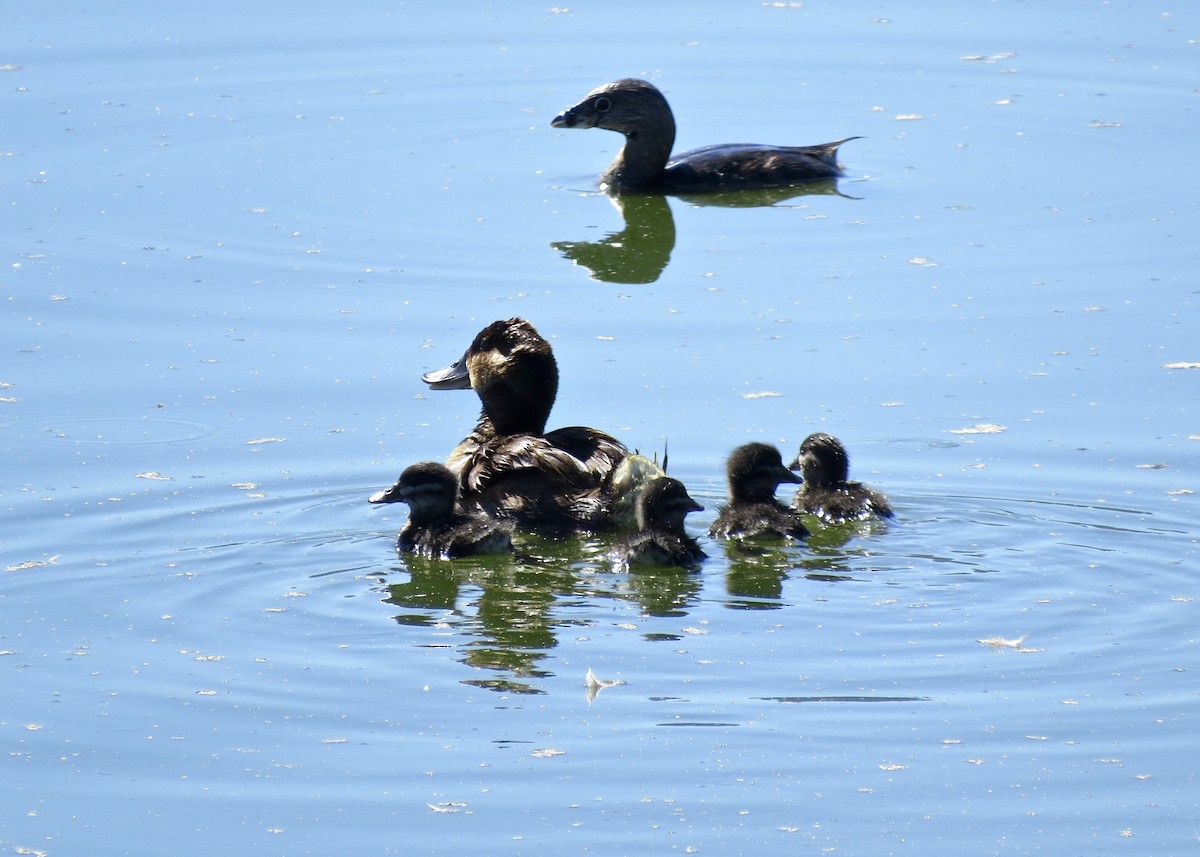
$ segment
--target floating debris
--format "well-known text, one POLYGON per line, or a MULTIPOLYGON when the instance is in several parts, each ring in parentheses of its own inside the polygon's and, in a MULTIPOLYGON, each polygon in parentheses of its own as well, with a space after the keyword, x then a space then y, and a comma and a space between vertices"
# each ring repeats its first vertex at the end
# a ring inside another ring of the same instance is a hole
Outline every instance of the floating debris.
POLYGON ((444 813, 453 813, 461 811, 467 808, 468 804, 465 802, 459 802, 445 802, 440 804, 436 804, 427 803, 428 808, 433 812, 444 813))
POLYGON ((1006 649, 1011 649, 1018 652, 1025 653, 1043 652, 1045 649, 1025 647, 1023 644, 1027 638, 1027 634, 1014 639, 1010 639, 997 636, 978 640, 978 642, 991 648, 995 651, 1002 651, 1006 649))
POLYGON ((585 679, 588 702, 590 703, 600 691, 607 688, 627 684, 624 680, 617 679, 607 680, 597 678, 589 666, 585 679))
POLYGON ((959 429, 949 430, 949 433, 963 435, 988 434, 995 434, 1002 433, 1007 427, 996 424, 980 423, 975 425, 959 429))
POLYGON ((990 55, 966 55, 959 57, 960 60, 967 61, 978 61, 988 63, 994 63, 1000 60, 1008 59, 1016 56, 1016 52, 1012 51, 1005 51, 990 55))
POLYGON ((924 115, 918 114, 898 114, 895 118, 896 121, 909 121, 922 120, 926 118, 924 115))
POLYGON ((134 478, 139 478, 160 481, 173 481, 173 477, 154 471, 145 472, 136 474, 134 478))
POLYGON ((777 397, 782 397, 782 393, 771 391, 760 391, 762 392, 749 393, 743 394, 742 398, 748 400, 777 397))
POLYGON ((532 751, 531 755, 537 758, 549 758, 561 755, 565 755, 565 751, 554 748, 543 748, 532 751))
POLYGON ((258 445, 270 443, 278 443, 285 442, 287 438, 281 437, 263 437, 246 441, 246 445, 258 445))
POLYGON ((1200 369, 1200 362, 1175 362, 1166 364, 1161 368, 1168 369, 1200 369))
POLYGON ((56 563, 61 555, 54 555, 46 560, 40 561, 29 561, 5 567, 6 572, 16 571, 47 567, 56 563))

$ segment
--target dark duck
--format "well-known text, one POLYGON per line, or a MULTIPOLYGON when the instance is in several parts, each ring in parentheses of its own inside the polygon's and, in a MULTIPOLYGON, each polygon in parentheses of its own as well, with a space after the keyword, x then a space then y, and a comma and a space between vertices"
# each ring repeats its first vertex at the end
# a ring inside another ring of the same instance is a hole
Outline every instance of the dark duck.
POLYGON ((763 443, 750 443, 739 447, 729 456, 726 469, 729 496, 729 503, 721 507, 717 518, 710 528, 710 536, 720 538, 778 538, 787 537, 802 539, 809 535, 798 511, 789 508, 775 498, 775 493, 780 483, 800 483, 800 478, 783 465, 781 454, 776 447, 763 443))
POLYGON ((611 193, 656 193, 683 194, 783 187, 836 178, 842 173, 837 161, 837 149, 854 136, 826 144, 803 146, 776 146, 753 144, 722 144, 706 146, 671 157, 676 133, 675 119, 665 98, 655 86, 641 79, 625 78, 601 86, 551 121, 554 128, 600 128, 620 133, 626 138, 622 150, 600 178, 601 187, 611 193))
POLYGON ((845 447, 837 438, 825 433, 813 433, 802 442, 797 457, 789 467, 800 472, 804 482, 793 500, 793 508, 817 517, 825 523, 836 523, 855 520, 867 520, 873 517, 892 517, 892 511, 886 497, 882 493, 856 481, 848 481, 849 459, 845 447))
POLYGON ((482 403, 482 413, 474 429, 452 452, 446 465, 457 475, 463 504, 489 515, 512 520, 521 528, 546 531, 593 530, 632 525, 636 492, 646 480, 663 474, 656 465, 633 453, 612 436, 594 428, 575 426, 546 431, 546 424, 557 394, 559 374, 551 346, 526 319, 514 318, 494 322, 478 333, 461 359, 447 368, 425 374, 422 379, 434 389, 474 389, 482 403))
POLYGON ((397 537, 397 550, 429 558, 456 558, 475 555, 506 552, 513 549, 511 523, 492 520, 481 514, 464 512, 458 506, 458 480, 445 465, 434 462, 423 462, 406 467, 395 485, 370 497, 369 502, 377 504, 399 502, 407 504, 410 509, 408 521, 397 537))
POLYGON ((704 510, 702 506, 691 497, 682 482, 669 477, 659 477, 648 482, 639 494, 636 505, 637 531, 621 539, 617 544, 615 553, 619 562, 626 567, 637 566, 664 566, 695 567, 707 556, 685 529, 685 517, 691 512, 704 510))

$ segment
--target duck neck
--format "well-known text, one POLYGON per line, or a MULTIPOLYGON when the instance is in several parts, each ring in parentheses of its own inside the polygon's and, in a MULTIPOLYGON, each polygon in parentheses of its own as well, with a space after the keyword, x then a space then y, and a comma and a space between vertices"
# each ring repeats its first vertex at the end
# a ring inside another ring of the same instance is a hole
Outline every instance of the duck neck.
POLYGON ((486 402, 476 431, 490 431, 497 436, 508 436, 518 434, 543 435, 555 398, 557 383, 532 395, 526 395, 527 391, 511 388, 507 391, 493 390, 495 397, 486 402))
POLYGON ((660 179, 669 160, 675 137, 675 127, 673 119, 668 111, 665 117, 660 115, 658 121, 645 123, 648 127, 625 133, 625 145, 601 178, 601 183, 615 190, 630 190, 649 189, 660 179))

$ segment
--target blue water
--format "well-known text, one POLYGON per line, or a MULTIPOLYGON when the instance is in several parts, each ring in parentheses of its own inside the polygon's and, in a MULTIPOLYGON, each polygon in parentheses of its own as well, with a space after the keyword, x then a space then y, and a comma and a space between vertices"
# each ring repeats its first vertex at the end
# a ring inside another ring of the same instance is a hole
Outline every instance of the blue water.
POLYGON ((4 210, 0 386, 0 669, 3 673, 0 846, 13 853, 742 853, 805 849, 896 854, 1180 854, 1200 841, 1194 744, 1200 383, 1195 261, 1200 223, 1192 158, 1200 16, 1188 5, 1000 2, 960 4, 712 3, 660 10, 650 6, 209 4, 192 10, 139 2, 115 10, 54 3, 5 16, 0 94, 8 132, 0 146, 4 210), (516 557, 450 564, 399 559, 392 547, 404 510, 364 502, 412 461, 445 456, 477 416, 472 394, 428 392, 419 374, 453 361, 483 324, 518 314, 552 340, 563 378, 552 422, 600 426, 648 454, 669 445, 671 470, 707 508, 688 521, 702 535, 724 495, 722 461, 736 444, 763 439, 789 454, 815 429, 845 440, 856 476, 886 491, 898 513, 894 523, 819 533, 809 544, 741 553, 704 539, 710 558, 696 575, 614 571, 603 539, 521 542, 516 557), (620 145, 613 133, 551 130, 550 118, 600 83, 631 74, 654 80, 675 107, 679 150, 716 142, 816 143, 852 135, 837 191, 736 208, 669 198, 618 209, 593 184, 620 145), (589 693, 587 674, 620 683, 589 693))

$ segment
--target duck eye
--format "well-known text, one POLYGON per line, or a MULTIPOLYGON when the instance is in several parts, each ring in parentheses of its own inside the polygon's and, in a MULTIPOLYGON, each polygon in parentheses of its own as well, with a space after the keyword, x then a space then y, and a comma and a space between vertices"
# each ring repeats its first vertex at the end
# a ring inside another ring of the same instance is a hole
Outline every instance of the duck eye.
POLYGON ((611 100, 606 97, 601 97, 596 100, 594 104, 594 108, 597 112, 604 113, 609 111, 611 107, 611 100))

